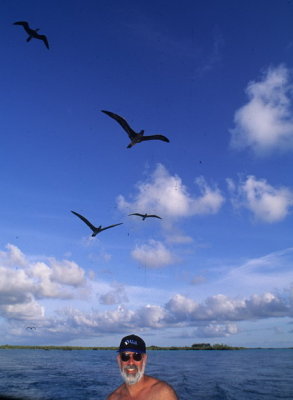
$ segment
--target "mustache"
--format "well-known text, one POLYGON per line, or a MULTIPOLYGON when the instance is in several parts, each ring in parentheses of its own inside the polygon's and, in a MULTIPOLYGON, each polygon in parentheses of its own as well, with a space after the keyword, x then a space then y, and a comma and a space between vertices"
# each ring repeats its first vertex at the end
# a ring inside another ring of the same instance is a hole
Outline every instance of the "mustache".
POLYGON ((133 365, 129 366, 125 366, 123 369, 124 371, 133 370, 131 371, 136 370, 134 371, 138 372, 138 370, 137 366, 133 365))

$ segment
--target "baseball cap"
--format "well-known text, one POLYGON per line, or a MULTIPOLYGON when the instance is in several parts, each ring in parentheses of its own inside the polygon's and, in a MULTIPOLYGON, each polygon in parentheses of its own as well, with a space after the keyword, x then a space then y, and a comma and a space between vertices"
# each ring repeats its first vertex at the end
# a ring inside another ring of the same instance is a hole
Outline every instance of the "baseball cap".
POLYGON ((126 336, 121 340, 118 352, 131 351, 131 352, 142 353, 146 353, 146 346, 144 340, 140 338, 140 337, 133 334, 131 335, 126 336))

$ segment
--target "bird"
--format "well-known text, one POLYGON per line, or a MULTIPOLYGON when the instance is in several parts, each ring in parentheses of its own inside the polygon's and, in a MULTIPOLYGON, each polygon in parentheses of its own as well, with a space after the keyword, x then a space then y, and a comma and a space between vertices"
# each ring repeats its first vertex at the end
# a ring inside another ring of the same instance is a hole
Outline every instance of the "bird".
POLYGON ((158 216, 153 214, 149 214, 145 213, 145 214, 136 213, 133 213, 129 214, 129 216, 134 215, 142 217, 142 220, 145 220, 147 218, 153 217, 155 218, 162 219, 162 218, 158 216))
POLYGON ((36 327, 32 326, 27 326, 26 329, 29 330, 36 330, 36 327))
POLYGON ((93 232, 91 236, 94 237, 99 233, 104 230, 117 226, 122 224, 124 223, 119 223, 111 225, 106 227, 102 227, 101 225, 97 227, 92 224, 92 223, 83 216, 80 214, 76 212, 71 210, 71 212, 81 219, 82 221, 88 225, 93 232))
POLYGON ((131 141, 127 148, 131 148, 132 147, 136 144, 144 141, 151 140, 160 140, 166 142, 170 142, 170 140, 166 137, 162 135, 157 134, 155 135, 144 136, 144 130, 139 131, 141 132, 136 132, 131 128, 126 120, 117 114, 114 113, 109 111, 104 110, 100 110, 118 122, 122 128, 126 131, 131 141))
POLYGON ((46 47, 49 49, 49 44, 46 36, 45 35, 41 35, 38 33, 39 29, 40 28, 35 29, 31 29, 29 26, 28 22, 24 21, 18 21, 13 23, 15 24, 13 25, 19 25, 23 26, 23 27, 28 34, 30 36, 27 38, 27 42, 28 42, 33 38, 39 39, 43 41, 46 47))

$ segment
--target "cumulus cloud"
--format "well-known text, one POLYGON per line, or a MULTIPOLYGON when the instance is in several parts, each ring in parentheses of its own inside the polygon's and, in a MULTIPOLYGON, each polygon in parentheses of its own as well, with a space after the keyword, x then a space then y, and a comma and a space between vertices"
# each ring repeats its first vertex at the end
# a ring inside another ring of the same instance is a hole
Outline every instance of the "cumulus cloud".
POLYGON ((266 180, 262 179, 257 180, 254 176, 248 176, 244 182, 240 182, 238 187, 230 178, 228 181, 228 185, 229 189, 232 194, 232 202, 235 207, 244 207, 250 210, 253 214, 255 218, 264 222, 272 223, 281 221, 287 216, 293 203, 293 191, 286 187, 280 187, 276 188, 269 184, 266 180))
POLYGON ((17 320, 34 320, 43 318, 45 313, 45 309, 39 303, 34 300, 31 295, 27 302, 12 304, 7 304, 0 307, 0 313, 5 317, 11 318, 17 320))
POLYGON ((126 293, 124 286, 118 283, 114 283, 113 285, 113 289, 104 294, 100 295, 99 299, 100 303, 100 304, 107 305, 111 305, 124 303, 129 301, 127 296, 126 293))
POLYGON ((36 284, 37 289, 35 293, 39 297, 52 297, 65 298, 72 297, 72 294, 64 287, 80 287, 85 285, 85 272, 74 262, 66 260, 59 261, 53 258, 49 258, 46 262, 36 262, 31 264, 30 272, 36 284))
POLYGON ((0 251, 0 255, 1 265, 3 266, 7 266, 7 267, 16 265, 21 266, 23 267, 27 265, 27 260, 25 256, 21 251, 20 249, 13 245, 8 243, 5 247, 6 247, 7 251, 0 251))
POLYGON ((246 92, 249 99, 248 103, 237 110, 234 117, 235 127, 231 131, 231 146, 238 149, 249 148, 257 153, 267 153, 276 149, 281 150, 293 149, 293 129, 292 106, 292 82, 291 71, 283 65, 273 68, 269 68, 260 81, 253 81, 249 83, 246 92))
POLYGON ((86 285, 85 273, 76 263, 66 260, 59 261, 53 258, 49 258, 44 261, 32 261, 22 253, 20 249, 13 245, 8 244, 5 251, 0 251, 0 315, 7 317, 18 319, 24 319, 39 318, 44 315, 44 309, 38 301, 47 298, 72 298, 76 296, 76 290, 72 290, 86 285))
POLYGON ((133 316, 133 322, 134 320, 136 325, 137 324, 143 327, 156 328, 161 328, 165 326, 166 324, 165 320, 166 318, 166 312, 161 306, 155 305, 146 305, 137 311, 133 316))
POLYGON ((171 313, 173 322, 192 321, 232 321, 253 320, 263 318, 288 316, 292 314, 292 306, 281 297, 272 293, 268 292, 261 295, 253 295, 248 298, 236 299, 220 294, 208 297, 203 303, 198 303, 193 300, 180 295, 174 296, 166 305, 166 309, 171 313))
POLYGON ((34 291, 34 284, 33 280, 28 277, 23 271, 10 271, 0 266, 0 273, 1 277, 0 284, 0 305, 11 304, 24 303, 29 301, 30 296, 30 292, 34 291))
POLYGON ((237 322, 248 320, 253 321, 269 318, 293 316, 293 308, 292 299, 269 292, 240 299, 231 298, 220 294, 209 297, 201 303, 179 294, 175 295, 164 305, 149 304, 135 309, 130 309, 120 305, 115 309, 102 312, 98 310, 83 312, 77 309, 64 309, 63 313, 59 312, 57 318, 48 318, 43 325, 43 329, 50 332, 72 338, 77 337, 88 337, 108 333, 120 333, 124 332, 157 329, 191 327, 195 328, 195 335, 199 337, 225 337, 237 334, 239 330, 237 322))
POLYGON ((85 273, 83 269, 79 267, 76 263, 72 261, 66 260, 59 261, 54 258, 49 259, 52 272, 51 280, 56 282, 67 285, 72 286, 82 286, 85 282, 85 273))
POLYGON ((45 323, 42 326, 43 332, 48 334, 53 333, 55 338, 58 336, 62 338, 63 336, 68 343, 69 339, 84 337, 82 338, 112 333, 119 333, 131 330, 137 328, 133 320, 134 312, 120 305, 115 309, 102 312, 95 310, 89 312, 85 312, 75 308, 67 308, 58 311, 58 316, 47 318, 45 323))
MULTIPOLYGON (((292 286, 282 293, 271 290, 260 293, 255 292, 249 296, 233 297, 219 293, 200 301, 179 293, 170 295, 165 300, 165 295, 159 299, 160 305, 153 301, 135 301, 139 296, 143 297, 143 289, 138 287, 125 287, 116 282, 110 286, 96 282, 96 291, 99 295, 100 304, 95 305, 83 303, 83 309, 73 308, 73 300, 77 299, 78 289, 84 287, 84 273, 76 263, 54 260, 53 258, 32 263, 30 257, 21 257, 19 261, 26 260, 22 267, 18 264, 12 265, 10 255, 19 253, 16 248, 11 251, 12 247, 8 247, 6 252, 0 252, 0 313, 1 321, 5 320, 11 327, 11 333, 15 336, 23 336, 23 320, 33 320, 37 321, 39 335, 45 340, 68 340, 76 338, 80 339, 105 334, 144 330, 176 328, 195 328, 197 336, 216 337, 223 337, 238 333, 237 322, 262 320, 270 318, 293 317, 293 293, 292 286), (70 301, 70 307, 56 310, 56 315, 46 315, 46 306, 48 299, 61 298, 63 292, 69 291, 70 301), (65 267, 65 272, 74 274, 72 280, 60 278, 59 274, 61 266, 65 267), (97 308, 101 304, 108 306, 106 310, 97 308), (123 303, 128 301, 127 306, 123 303)), ((273 270, 277 269, 276 264, 277 254, 274 259, 270 258, 259 262, 255 260, 249 264, 248 268, 257 272, 264 266, 273 270)), ((152 297, 158 299, 158 295, 152 297)), ((291 262, 289 266, 291 272, 291 262)))
POLYGON ((166 303, 165 307, 168 312, 168 317, 170 322, 177 323, 185 321, 190 321, 190 319, 193 319, 200 306, 201 305, 194 300, 186 297, 180 294, 177 294, 166 303))
POLYGON ((131 253, 132 257, 137 261, 142 264, 146 267, 151 268, 159 268, 164 267, 173 263, 176 262, 175 256, 166 248, 164 244, 158 241, 152 239, 147 243, 136 247, 131 253))
POLYGON ((227 337, 238 333, 240 331, 239 330, 236 324, 230 323, 228 324, 210 324, 206 326, 200 327, 197 328, 194 333, 197 337, 213 338, 218 337, 227 337))
POLYGON ((198 187, 200 192, 198 196, 193 196, 189 193, 187 188, 182 182, 181 178, 176 175, 172 176, 162 164, 158 164, 154 172, 149 179, 144 182, 137 183, 137 193, 132 202, 126 200, 121 194, 117 200, 118 206, 120 210, 125 211, 133 210, 140 212, 156 213, 160 215, 172 217, 185 217, 194 215, 211 214, 217 213, 224 201, 219 189, 210 187, 202 177, 197 178, 195 182, 198 187))

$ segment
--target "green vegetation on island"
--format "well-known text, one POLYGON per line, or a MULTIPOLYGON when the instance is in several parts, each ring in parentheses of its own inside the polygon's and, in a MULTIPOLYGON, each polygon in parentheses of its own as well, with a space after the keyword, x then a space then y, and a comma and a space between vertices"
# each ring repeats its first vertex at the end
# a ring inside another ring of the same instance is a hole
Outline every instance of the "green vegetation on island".
POLYGON ((189 346, 173 346, 167 347, 153 346, 149 346, 148 349, 151 350, 238 350, 245 349, 245 347, 234 347, 223 344, 214 344, 212 345, 208 343, 196 343, 189 346))
MULTIPOLYGON (((114 351, 117 350, 117 347, 107 346, 109 347, 104 347, 96 346, 92 347, 74 346, 54 346, 48 345, 50 346, 26 345, 10 345, 6 344, 4 345, 0 345, 0 349, 24 349, 35 350, 33 349, 42 350, 110 350, 114 351)), ((245 347, 234 347, 223 344, 214 344, 212 345, 208 343, 196 343, 189 346, 174 346, 166 347, 152 345, 147 347, 147 350, 238 350, 245 349, 245 347)))

